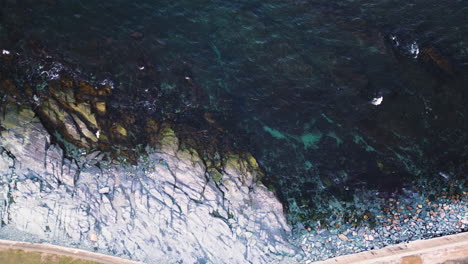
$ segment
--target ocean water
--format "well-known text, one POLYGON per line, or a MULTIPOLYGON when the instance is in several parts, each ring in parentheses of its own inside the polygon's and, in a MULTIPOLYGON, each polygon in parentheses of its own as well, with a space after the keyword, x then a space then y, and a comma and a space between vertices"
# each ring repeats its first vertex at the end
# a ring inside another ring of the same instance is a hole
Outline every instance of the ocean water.
MULTIPOLYGON (((32 57, 41 53, 94 81, 112 83, 114 88, 111 109, 127 109, 140 115, 164 117, 171 112, 177 115, 176 121, 198 125, 205 112, 237 140, 235 144, 252 152, 267 173, 264 182, 275 191, 290 212, 291 221, 304 220, 323 206, 324 199, 352 200, 354 195, 362 189, 373 189, 381 196, 395 195, 402 188, 412 188, 415 182, 422 179, 438 184, 448 184, 452 178, 465 179, 468 171, 468 109, 466 105, 468 93, 468 1, 456 0, 304 1, 228 1, 212 0, 168 1, 26 0, 1 0, 0 5, 0 48, 32 57)), ((34 71, 39 70, 35 62, 25 60, 24 65, 34 71)))

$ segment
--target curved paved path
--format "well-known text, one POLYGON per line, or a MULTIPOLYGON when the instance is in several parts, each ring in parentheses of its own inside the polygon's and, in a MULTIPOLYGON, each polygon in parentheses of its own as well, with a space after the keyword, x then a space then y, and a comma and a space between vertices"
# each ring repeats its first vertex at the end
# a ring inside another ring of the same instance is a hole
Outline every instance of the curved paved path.
MULTIPOLYGON (((355 263, 364 264, 437 264, 441 263, 446 264, 468 264, 468 232, 425 240, 412 241, 408 243, 389 246, 381 249, 363 252, 355 254, 342 256, 318 262, 313 262, 313 264, 351 264, 355 263)), ((87 251, 79 249, 69 248, 48 244, 37 244, 5 240, 0 240, 0 250, 11 249, 20 249, 26 251, 33 251, 72 257, 107 264, 142 264, 142 262, 138 262, 87 251)))
POLYGON ((313 264, 374 264, 438 264, 468 264, 468 232, 425 240, 421 240, 413 241, 408 243, 389 246, 381 249, 363 252, 355 254, 342 256, 322 261, 310 263, 313 264))
POLYGON ((80 259, 92 261, 104 264, 142 264, 142 262, 138 262, 97 253, 79 249, 63 247, 49 244, 37 244, 25 242, 12 241, 6 240, 0 240, 0 250, 14 249, 18 249, 26 251, 30 251, 46 253, 58 255, 71 257, 80 259))

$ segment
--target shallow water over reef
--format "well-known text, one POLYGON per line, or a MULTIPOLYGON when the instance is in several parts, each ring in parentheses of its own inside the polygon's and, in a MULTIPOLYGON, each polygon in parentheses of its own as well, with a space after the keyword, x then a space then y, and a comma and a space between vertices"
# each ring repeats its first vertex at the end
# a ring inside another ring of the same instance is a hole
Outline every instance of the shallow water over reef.
MULTIPOLYGON (((117 113, 134 113, 137 123, 148 117, 166 119, 200 128, 215 127, 231 136, 233 145, 251 151, 266 171, 265 182, 271 186, 289 209, 291 221, 309 221, 317 216, 333 213, 329 201, 352 201, 355 193, 362 189, 374 189, 383 196, 395 195, 402 188, 431 193, 431 187, 422 191, 417 181, 445 187, 454 179, 460 179, 464 189, 468 170, 467 128, 468 38, 468 6, 466 1, 267 1, 113 1, 45 0, 25 1, 3 0, 0 4, 0 49, 23 55, 22 78, 50 79, 67 67, 83 78, 114 87, 109 109, 117 113), (380 104, 372 104, 372 99, 380 99, 380 104)), ((133 141, 141 141, 137 133, 133 141)))

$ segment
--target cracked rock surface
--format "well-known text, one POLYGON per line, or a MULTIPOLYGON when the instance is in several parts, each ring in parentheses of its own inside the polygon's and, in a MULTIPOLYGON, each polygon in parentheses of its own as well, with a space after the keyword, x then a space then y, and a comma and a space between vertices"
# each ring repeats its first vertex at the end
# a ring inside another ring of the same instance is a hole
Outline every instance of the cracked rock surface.
MULTIPOLYGON (((2 222, 0 234, 17 232, 26 235, 21 238, 11 235, 9 239, 43 241, 97 250, 105 253, 151 263, 295 263, 298 257, 298 250, 287 241, 290 231, 283 213, 283 207, 271 191, 256 180, 255 173, 244 168, 241 162, 234 157, 228 160, 220 177, 216 181, 207 176, 207 168, 196 154, 175 149, 178 138, 173 137, 164 140, 161 148, 151 152, 145 161, 136 166, 124 166, 118 165, 98 166, 88 161, 87 166, 65 158, 60 147, 52 144, 48 133, 30 110, 24 109, 12 116, 8 113, 3 116, 2 124, 8 124, 1 133, 0 144, 1 151, 0 162, 0 215, 2 222)), ((99 155, 94 154, 92 158, 97 159, 99 155)))

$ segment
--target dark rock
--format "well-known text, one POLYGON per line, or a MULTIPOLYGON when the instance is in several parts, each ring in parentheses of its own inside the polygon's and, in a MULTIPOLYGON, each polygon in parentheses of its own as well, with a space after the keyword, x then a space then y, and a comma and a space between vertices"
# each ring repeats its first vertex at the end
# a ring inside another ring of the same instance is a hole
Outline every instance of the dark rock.
POLYGON ((140 40, 143 39, 144 35, 143 33, 139 32, 133 32, 130 34, 130 38, 131 37, 136 40, 140 40))

